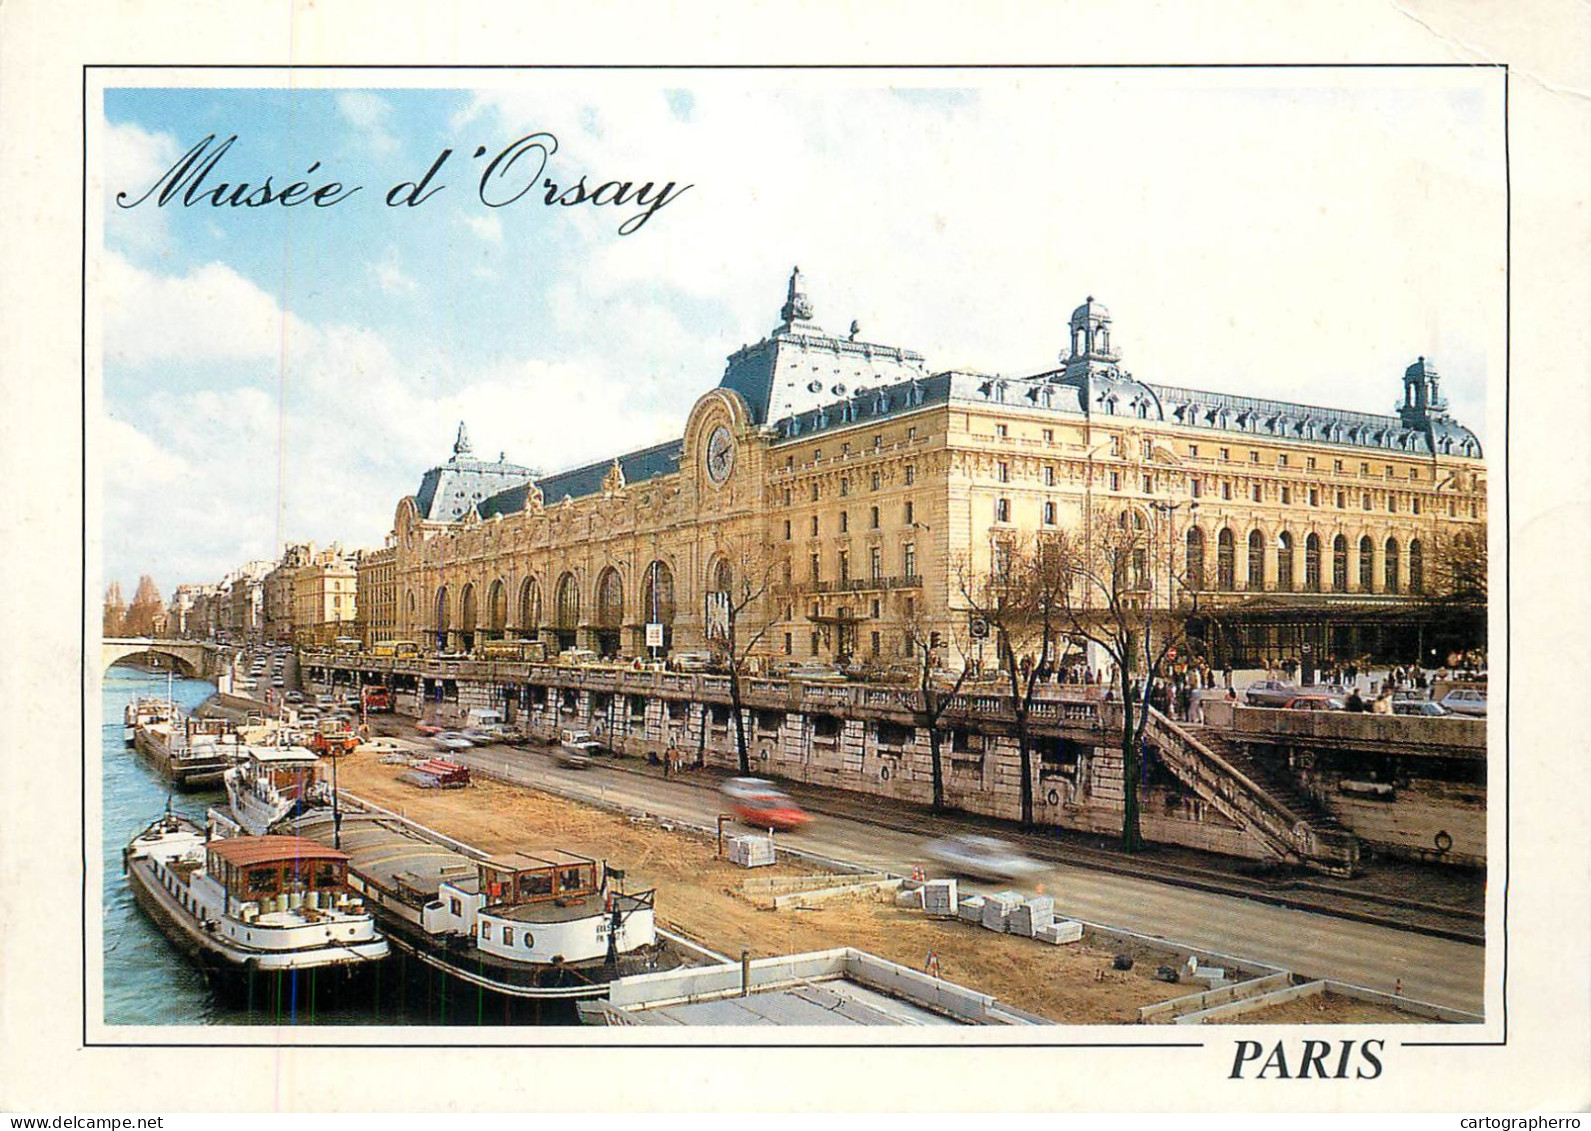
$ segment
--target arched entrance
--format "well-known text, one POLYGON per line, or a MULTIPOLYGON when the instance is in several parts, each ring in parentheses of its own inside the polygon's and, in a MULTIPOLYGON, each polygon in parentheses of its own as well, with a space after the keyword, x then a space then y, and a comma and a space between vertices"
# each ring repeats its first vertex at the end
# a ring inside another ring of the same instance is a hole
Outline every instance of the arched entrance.
POLYGON ((654 560, 647 568, 643 581, 641 597, 643 605, 645 624, 662 624, 663 638, 661 651, 666 654, 672 647, 672 630, 675 614, 674 585, 670 568, 662 560, 654 560))
POLYGON ((450 605, 448 589, 444 586, 437 591, 435 603, 434 631, 437 651, 444 652, 449 650, 450 613, 450 605))
POLYGON ((506 634, 508 605, 506 585, 501 579, 495 579, 490 587, 488 603, 488 639, 503 639, 506 634))
POLYGON ((461 598, 460 633, 460 648, 466 653, 474 652, 478 614, 476 588, 471 582, 464 587, 461 598))
POLYGON ((624 608, 622 580, 617 570, 611 566, 603 570, 598 580, 596 597, 597 651, 604 656, 618 655, 622 649, 621 636, 624 608))
POLYGON ((522 584, 520 591, 518 621, 520 636, 525 639, 539 639, 542 616, 541 594, 539 584, 534 577, 528 577, 522 584))
POLYGON ((560 577, 556 592, 555 633, 560 651, 576 647, 578 629, 580 618, 580 595, 577 581, 572 573, 566 572, 560 577))

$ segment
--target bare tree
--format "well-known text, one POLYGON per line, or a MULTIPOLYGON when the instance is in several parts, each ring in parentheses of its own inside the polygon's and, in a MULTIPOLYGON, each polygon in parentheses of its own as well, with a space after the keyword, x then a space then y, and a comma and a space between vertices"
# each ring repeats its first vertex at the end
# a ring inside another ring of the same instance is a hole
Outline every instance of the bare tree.
POLYGON ((1199 612, 1199 581, 1177 567, 1176 506, 1160 506, 1153 516, 1135 508, 1096 511, 1082 531, 1061 531, 1049 539, 1052 568, 1060 574, 1060 618, 1067 634, 1094 642, 1111 658, 1122 708, 1123 816, 1122 851, 1135 852, 1143 848, 1138 790, 1143 770, 1141 759, 1149 706, 1164 668, 1179 648, 1189 648, 1186 626, 1199 612))
POLYGON ((1458 531, 1437 535, 1428 557, 1423 588, 1428 595, 1431 623, 1436 639, 1455 651, 1468 652, 1477 647, 1484 648, 1486 643, 1488 592, 1488 548, 1484 531, 1458 531))
POLYGON ((783 574, 785 559, 765 544, 746 543, 721 557, 715 566, 708 597, 707 642, 716 666, 728 672, 740 774, 750 775, 750 759, 742 706, 742 678, 753 655, 775 621, 765 599, 777 578, 783 574))
POLYGON ((1053 539, 997 535, 992 543, 988 570, 976 570, 964 559, 954 569, 960 595, 971 617, 985 621, 995 640, 1000 667, 1009 683, 1019 748, 1021 825, 1033 826, 1033 792, 1030 718, 1033 701, 1040 682, 1053 667, 1057 635, 1064 623, 1065 597, 1069 577, 1064 556, 1056 553, 1053 539))
POLYGON ((940 721, 954 699, 960 692, 970 672, 964 637, 949 628, 933 629, 919 606, 905 619, 905 634, 914 657, 919 697, 919 725, 927 728, 930 747, 932 783, 932 812, 945 812, 940 721), (946 654, 953 645, 960 654, 962 664, 952 681, 941 667, 946 654))

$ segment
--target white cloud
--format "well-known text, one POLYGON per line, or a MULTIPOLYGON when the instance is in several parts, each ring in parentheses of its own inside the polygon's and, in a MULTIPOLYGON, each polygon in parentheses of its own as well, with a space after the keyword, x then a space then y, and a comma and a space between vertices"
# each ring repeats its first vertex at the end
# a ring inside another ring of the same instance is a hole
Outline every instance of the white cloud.
POLYGON ((399 148, 399 142, 389 129, 391 106, 382 98, 370 91, 345 91, 337 96, 338 109, 345 119, 359 131, 364 142, 373 154, 382 155, 393 153, 399 148))
POLYGON ((496 214, 485 214, 483 215, 465 215, 461 217, 466 226, 478 237, 490 243, 499 244, 503 243, 503 227, 501 219, 496 214))
POLYGON ((178 360, 188 363, 253 361, 273 357, 302 335, 313 333, 302 321, 282 310, 276 299, 223 263, 209 262, 181 276, 168 276, 141 269, 118 254, 105 255, 100 289, 105 317, 105 358, 107 365, 143 366, 152 362, 178 360))
POLYGON ((150 203, 132 208, 122 208, 116 202, 117 194, 124 193, 129 201, 138 199, 177 162, 183 151, 172 134, 146 130, 134 123, 117 123, 106 121, 103 127, 103 195, 106 213, 106 230, 114 245, 130 252, 142 254, 160 254, 170 247, 170 228, 164 212, 150 203))
POLYGON ((394 296, 414 294, 419 289, 416 281, 401 269, 399 251, 395 246, 389 248, 387 253, 381 261, 372 264, 370 268, 372 274, 383 293, 394 296))

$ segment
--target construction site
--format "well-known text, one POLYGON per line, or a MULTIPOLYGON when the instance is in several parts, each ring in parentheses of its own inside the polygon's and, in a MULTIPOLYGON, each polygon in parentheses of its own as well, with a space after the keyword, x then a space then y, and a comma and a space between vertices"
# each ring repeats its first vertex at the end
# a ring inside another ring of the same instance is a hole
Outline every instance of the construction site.
MULTIPOLYGON (((990 930, 979 895, 935 918, 924 910, 925 875, 905 876, 848 868, 783 849, 762 867, 738 865, 715 830, 612 804, 593 804, 476 774, 463 789, 418 789, 402 779, 404 766, 357 753, 338 760, 339 787, 350 794, 489 853, 554 847, 604 860, 623 870, 633 885, 658 888, 658 925, 716 955, 748 961, 848 948, 994 998, 1044 1024, 1219 1023, 1416 1023, 1480 1018, 1229 956, 1201 953, 1169 941, 1086 922, 1071 934, 990 930)), ((1066 921, 1066 892, 1037 890, 988 896, 1006 899, 1010 910, 1052 906, 1058 924, 1066 921)))

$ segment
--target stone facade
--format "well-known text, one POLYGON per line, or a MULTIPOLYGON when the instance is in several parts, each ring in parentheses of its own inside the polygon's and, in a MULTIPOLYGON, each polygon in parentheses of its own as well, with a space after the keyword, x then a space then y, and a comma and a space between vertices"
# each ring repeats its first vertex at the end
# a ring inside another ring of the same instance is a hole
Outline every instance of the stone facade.
MULTIPOLYGON (((951 629, 966 622, 950 563, 985 569, 996 538, 1059 529, 1085 530, 1098 513, 1134 509, 1155 524, 1155 557, 1201 578, 1205 607, 1238 613, 1255 604, 1320 624, 1321 655, 1347 647, 1328 630, 1339 611, 1370 620, 1429 588, 1434 545, 1460 531, 1484 540, 1487 478, 1479 442, 1447 414, 1434 365, 1422 357, 1404 375, 1402 404, 1385 416, 1143 383, 1123 368, 1108 310, 1091 299, 1072 313, 1062 367, 1019 379, 928 369, 919 354, 821 331, 798 273, 792 278, 782 322, 764 341, 732 354, 721 384, 694 403, 680 440, 545 477, 513 464, 475 460, 461 428, 453 459, 425 474, 420 491, 398 503, 391 540, 393 567, 370 580, 395 611, 394 633, 436 651, 471 651, 487 638, 533 637, 607 654, 641 655, 647 622, 663 623, 668 651, 703 649, 704 599, 726 582, 773 575, 776 583, 741 618, 766 632, 757 651, 772 657, 893 661, 908 655, 907 624, 951 629)), ((1172 599, 1163 573, 1158 603, 1172 599)))

